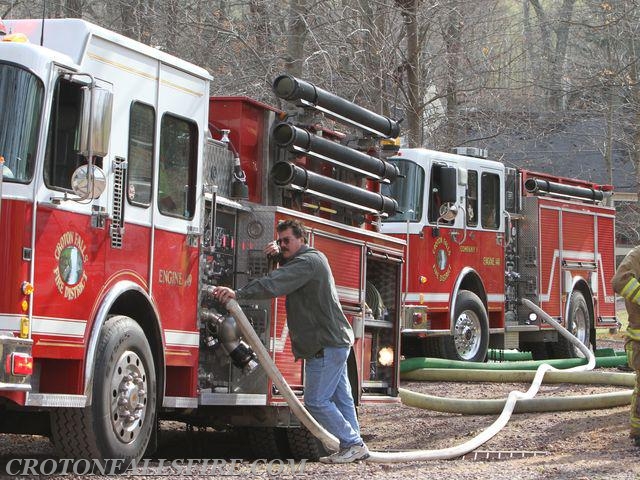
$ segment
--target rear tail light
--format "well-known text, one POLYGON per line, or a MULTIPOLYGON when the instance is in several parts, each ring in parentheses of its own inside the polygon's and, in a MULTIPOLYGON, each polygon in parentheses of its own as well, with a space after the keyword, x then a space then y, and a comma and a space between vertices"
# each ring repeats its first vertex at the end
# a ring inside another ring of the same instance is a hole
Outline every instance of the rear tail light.
POLYGON ((33 358, 30 354, 14 352, 6 358, 5 370, 7 374, 21 376, 27 376, 33 374, 33 358))

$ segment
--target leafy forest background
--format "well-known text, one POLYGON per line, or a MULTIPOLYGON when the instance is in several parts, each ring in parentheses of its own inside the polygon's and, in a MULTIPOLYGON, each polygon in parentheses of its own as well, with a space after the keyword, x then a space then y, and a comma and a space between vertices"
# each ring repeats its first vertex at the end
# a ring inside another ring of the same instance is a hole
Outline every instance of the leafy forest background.
MULTIPOLYGON (((0 1, 1 18, 79 17, 133 38, 206 68, 213 76, 211 95, 247 95, 280 108, 279 101, 270 91, 274 77, 286 71, 384 115, 403 120, 403 144, 445 150, 458 146, 487 147, 490 157, 505 164, 615 185, 615 190, 638 194, 640 178, 640 0, 277 0, 109 0, 0 1)), ((633 201, 619 207, 617 235, 621 243, 640 244, 640 207, 633 201)))

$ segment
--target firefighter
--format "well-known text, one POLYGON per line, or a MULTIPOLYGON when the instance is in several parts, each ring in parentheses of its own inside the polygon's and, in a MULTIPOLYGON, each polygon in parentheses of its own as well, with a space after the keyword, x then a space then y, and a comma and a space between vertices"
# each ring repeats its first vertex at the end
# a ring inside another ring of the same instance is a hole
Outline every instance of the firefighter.
POLYGON ((627 338, 625 348, 627 355, 628 364, 636 373, 636 384, 631 400, 630 423, 630 435, 636 446, 640 447, 640 403, 638 399, 640 391, 640 291, 640 246, 636 246, 628 253, 619 266, 612 280, 614 291, 625 299, 625 306, 628 313, 628 325, 626 334, 627 338))
POLYGON ((216 287, 212 294, 223 303, 230 299, 264 299, 286 295, 286 311, 293 352, 296 359, 305 359, 305 375, 304 398, 306 407, 319 423, 340 441, 340 451, 319 459, 324 463, 348 463, 363 460, 369 457, 369 452, 361 437, 347 370, 347 361, 354 338, 353 331, 340 306, 333 276, 327 258, 319 251, 306 245, 306 237, 303 224, 296 220, 287 220, 277 225, 278 240, 267 245, 264 250, 267 255, 279 257, 280 266, 263 277, 252 281, 236 291, 226 287, 216 287))

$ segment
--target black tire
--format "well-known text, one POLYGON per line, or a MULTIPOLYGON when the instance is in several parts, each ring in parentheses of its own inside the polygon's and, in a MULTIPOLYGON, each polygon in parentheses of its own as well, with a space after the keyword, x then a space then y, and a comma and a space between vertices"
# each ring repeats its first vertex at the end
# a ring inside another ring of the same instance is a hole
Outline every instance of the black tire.
POLYGON ((297 460, 306 459, 310 461, 318 461, 320 457, 326 456, 331 453, 324 446, 321 441, 311 434, 311 433, 305 426, 299 426, 301 427, 287 429, 287 434, 289 443, 289 447, 293 458, 297 460))
POLYGON ((487 358, 489 339, 489 327, 488 316, 484 305, 478 296, 472 292, 465 290, 461 290, 458 295, 455 308, 454 319, 454 335, 440 338, 441 349, 445 359, 473 362, 484 362, 487 358))
POLYGON ((238 429, 239 436, 246 442, 250 454, 253 459, 284 459, 290 457, 289 447, 286 429, 274 427, 242 427, 238 429))
POLYGON ((442 339, 437 337, 430 337, 425 339, 425 344, 426 356, 432 358, 446 358, 442 350, 442 339))
POLYGON ((403 336, 401 354, 406 358, 424 357, 433 358, 444 358, 441 349, 440 339, 436 337, 429 337, 425 338, 413 336, 403 336))
POLYGON ((405 358, 426 357, 425 339, 420 337, 410 336, 405 335, 402 339, 401 348, 401 353, 405 358))
MULTIPOLYGON (((566 328, 586 346, 590 347, 590 334, 593 323, 587 302, 582 292, 576 290, 571 293, 570 300, 568 317, 566 320, 566 328)), ((551 354, 552 358, 577 358, 584 357, 584 354, 574 345, 570 341, 560 334, 558 334, 558 341, 554 343, 550 344, 551 354)))
POLYGON ((134 320, 125 316, 115 316, 108 319, 102 327, 96 351, 95 366, 92 385, 93 391, 92 404, 84 408, 63 408, 51 410, 51 424, 52 440, 61 458, 110 459, 124 459, 123 469, 134 459, 139 460, 144 454, 156 424, 156 378, 153 358, 148 342, 142 329, 134 320))
POLYGON ((550 358, 549 348, 547 343, 541 342, 528 342, 523 345, 522 350, 530 352, 533 360, 546 360, 550 358))

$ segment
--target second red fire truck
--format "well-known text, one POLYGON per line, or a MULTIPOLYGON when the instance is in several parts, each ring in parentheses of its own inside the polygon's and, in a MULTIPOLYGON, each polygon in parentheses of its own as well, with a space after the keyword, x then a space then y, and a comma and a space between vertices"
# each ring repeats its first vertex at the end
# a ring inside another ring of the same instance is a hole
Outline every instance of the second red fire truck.
POLYGON ((403 291, 403 353, 408 356, 442 357, 455 360, 485 361, 489 347, 531 351, 535 359, 575 357, 579 351, 552 328, 520 305, 519 299, 526 298, 538 305, 573 333, 586 345, 595 345, 597 328, 617 328, 614 295, 610 282, 615 270, 614 232, 615 210, 612 205, 612 188, 584 181, 506 167, 502 163, 488 160, 483 150, 463 147, 457 154, 420 149, 401 149, 389 159, 402 174, 398 181, 383 188, 386 194, 398 200, 400 212, 384 220, 382 231, 405 239, 408 245, 403 291))

